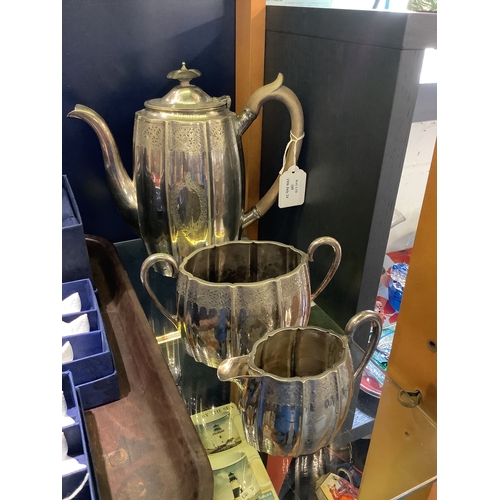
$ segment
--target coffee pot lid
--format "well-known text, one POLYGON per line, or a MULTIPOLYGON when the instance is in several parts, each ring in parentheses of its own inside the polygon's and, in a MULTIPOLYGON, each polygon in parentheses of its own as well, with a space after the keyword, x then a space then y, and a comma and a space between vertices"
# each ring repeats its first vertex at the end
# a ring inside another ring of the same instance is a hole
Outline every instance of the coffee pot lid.
POLYGON ((230 103, 230 96, 223 96, 219 98, 212 98, 197 86, 190 84, 190 80, 201 76, 201 71, 194 69, 187 69, 183 61, 181 69, 169 72, 166 78, 179 80, 180 84, 175 87, 167 94, 163 97, 149 100, 145 102, 145 106, 150 109, 164 111, 184 111, 193 110, 204 111, 225 106, 229 107, 230 103))

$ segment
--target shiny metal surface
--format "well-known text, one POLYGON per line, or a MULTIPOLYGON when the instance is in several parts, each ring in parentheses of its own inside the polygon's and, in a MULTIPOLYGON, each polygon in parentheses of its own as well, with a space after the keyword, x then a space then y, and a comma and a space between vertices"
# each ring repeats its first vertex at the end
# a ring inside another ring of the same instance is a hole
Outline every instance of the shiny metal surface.
POLYGON ((181 333, 186 345, 186 350, 198 361, 216 368, 223 359, 250 353, 255 342, 267 333, 280 327, 306 325, 310 315, 312 297, 318 295, 335 274, 341 259, 341 246, 335 239, 330 237, 321 237, 311 243, 307 254, 291 246, 269 241, 239 241, 210 246, 194 252, 178 266, 174 257, 167 254, 154 254, 145 259, 141 267, 140 277, 145 288, 154 303, 181 333), (162 262, 171 276, 177 278, 176 314, 171 314, 158 299, 149 283, 149 268, 162 262), (332 263, 323 282, 315 292, 311 294, 308 260, 312 260, 314 252, 321 244, 331 246, 334 252, 332 263))
POLYGON ((217 370, 218 378, 222 381, 233 381, 238 385, 240 392, 239 404, 246 438, 257 450, 275 456, 294 456, 309 455, 332 443, 346 417, 353 394, 353 385, 356 374, 361 373, 376 347, 381 331, 380 317, 374 311, 362 311, 353 317, 346 328, 347 335, 340 335, 332 331, 315 327, 281 328, 267 334, 255 343, 249 355, 235 357, 222 361, 217 370), (354 373, 348 342, 359 326, 367 321, 372 324, 371 339, 365 357, 354 373))
MULTIPOLYGON (((213 98, 189 82, 201 74, 198 70, 187 69, 183 63, 182 69, 168 73, 168 77, 178 79, 180 83, 162 98, 146 100, 144 109, 135 113, 133 143, 134 163, 132 180, 123 165, 113 136, 103 118, 91 108, 79 104, 67 115, 87 122, 97 134, 102 149, 108 182, 115 204, 131 227, 141 236, 149 254, 166 253, 173 256, 178 264, 194 250, 211 245, 240 239, 242 229, 264 215, 276 200, 278 193, 278 180, 255 206, 244 214, 244 162, 241 144, 241 136, 258 115, 263 104, 272 98, 284 103, 290 113, 292 134, 296 137, 303 136, 303 117, 302 108, 295 94, 283 84, 283 77, 280 73, 275 81, 258 89, 250 98, 246 107, 239 116, 229 110, 231 99, 227 96, 213 98)), ((301 139, 294 151, 287 151, 284 172, 293 164, 300 151, 301 139)))

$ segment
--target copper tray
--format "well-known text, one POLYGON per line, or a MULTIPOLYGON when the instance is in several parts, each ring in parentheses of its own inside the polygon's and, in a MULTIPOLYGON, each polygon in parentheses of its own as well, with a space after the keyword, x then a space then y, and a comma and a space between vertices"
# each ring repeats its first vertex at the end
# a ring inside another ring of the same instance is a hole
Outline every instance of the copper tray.
POLYGON ((121 398, 117 401, 86 411, 85 416, 94 468, 101 500, 163 499, 213 499, 213 476, 209 461, 198 435, 187 412, 183 401, 126 272, 113 245, 108 241, 99 237, 86 235, 86 241, 95 286, 104 323, 114 357, 119 380, 121 398))

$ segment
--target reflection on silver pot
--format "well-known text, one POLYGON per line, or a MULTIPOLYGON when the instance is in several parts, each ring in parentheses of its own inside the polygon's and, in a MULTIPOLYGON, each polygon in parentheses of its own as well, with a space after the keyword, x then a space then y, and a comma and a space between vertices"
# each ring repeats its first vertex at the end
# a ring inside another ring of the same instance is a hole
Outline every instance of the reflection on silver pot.
POLYGON ((254 345, 250 354, 225 360, 218 367, 217 374, 220 381, 234 381, 241 391, 239 403, 246 439, 256 450, 275 456, 297 456, 311 454, 331 443, 345 420, 353 394, 353 384, 368 362, 379 340, 382 326, 379 315, 372 311, 363 311, 350 318, 343 335, 315 327, 284 328, 268 333, 254 345), (372 328, 367 349, 359 366, 354 371, 348 342, 361 324, 370 321, 372 328))
POLYGON ((196 360, 216 368, 223 359, 249 353, 255 342, 267 333, 280 327, 307 325, 312 302, 329 283, 338 268, 341 258, 341 248, 336 239, 329 237, 321 237, 313 241, 309 246, 307 254, 291 246, 272 241, 237 241, 211 246, 195 251, 178 266, 174 257, 167 254, 153 254, 143 262, 141 269, 141 280, 147 292, 155 304, 172 323, 179 329, 186 344, 186 349, 196 360), (172 314, 161 304, 149 283, 148 270, 158 262, 171 266, 173 277, 177 277, 176 315, 172 314), (315 292, 311 293, 308 260, 312 262, 315 250, 322 245, 332 246, 334 253, 333 261, 324 279, 315 292))

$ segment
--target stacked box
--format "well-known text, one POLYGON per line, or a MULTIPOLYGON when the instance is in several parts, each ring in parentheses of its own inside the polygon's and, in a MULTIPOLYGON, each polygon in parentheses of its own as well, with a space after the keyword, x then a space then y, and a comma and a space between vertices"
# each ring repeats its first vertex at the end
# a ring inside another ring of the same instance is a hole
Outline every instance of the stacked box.
POLYGON ((69 341, 73 352, 73 360, 62 363, 62 370, 71 372, 73 381, 81 398, 83 409, 88 409, 117 400, 120 396, 119 391, 118 378, 112 354, 98 305, 97 299, 90 280, 85 279, 62 283, 62 301, 74 294, 78 294, 80 305, 79 311, 71 312, 62 315, 62 322, 69 324, 85 315, 88 321, 88 331, 76 334, 62 335, 62 345, 69 341))
POLYGON ((65 282, 88 278, 92 280, 91 268, 87 249, 82 221, 77 204, 70 185, 66 175, 62 175, 62 281, 65 282))
MULTIPOLYGON (((62 373, 62 391, 65 403, 67 408, 66 413, 70 419, 63 419, 62 429, 67 445, 67 459, 75 461, 79 464, 80 469, 68 471, 63 468, 62 483, 62 498, 66 498, 70 497, 74 500, 97 500, 99 497, 94 474, 92 464, 84 422, 83 411, 79 402, 75 386, 72 377, 71 372, 66 371, 62 373)), ((64 447, 63 449, 63 460, 64 458, 64 447)))

